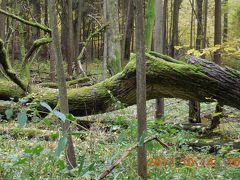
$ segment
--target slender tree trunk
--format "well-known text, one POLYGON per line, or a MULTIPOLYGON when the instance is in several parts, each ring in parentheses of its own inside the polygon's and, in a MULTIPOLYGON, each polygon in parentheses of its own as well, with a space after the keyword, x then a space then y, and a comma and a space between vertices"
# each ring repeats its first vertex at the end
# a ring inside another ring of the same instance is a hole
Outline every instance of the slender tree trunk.
POLYGON ((77 17, 76 30, 75 41, 75 45, 76 51, 74 61, 75 59, 75 64, 76 74, 78 75, 83 74, 85 73, 81 67, 82 67, 81 64, 81 60, 77 61, 77 58, 80 52, 81 33, 82 21, 82 17, 84 2, 83 0, 78 0, 77 13, 77 15, 76 19, 77 17))
MULTIPOLYGON (((136 34, 136 58, 137 63, 136 63, 137 85, 137 107, 138 129, 138 143, 144 136, 144 131, 145 133, 147 129, 146 122, 146 68, 146 64, 144 52, 145 51, 144 42, 144 20, 143 5, 143 1, 141 0, 135 0, 135 6, 136 10, 135 14, 136 34)), ((138 148, 138 175, 143 179, 147 179, 147 156, 145 146, 144 144, 140 144, 138 148)))
POLYGON ((131 48, 131 41, 133 33, 134 21, 134 11, 133 0, 129 0, 128 3, 127 17, 126 22, 124 34, 123 40, 122 53, 122 63, 124 59, 128 59, 130 58, 131 48))
MULTIPOLYGON (((54 51, 53 43, 50 43, 52 44, 45 46, 47 47, 45 51, 46 51, 45 54, 46 54, 46 58, 49 57, 50 70, 49 75, 51 82, 55 82, 56 80, 56 67, 55 69, 56 63, 55 65, 56 58, 54 54, 55 54, 54 51)), ((48 14, 48 0, 45 0, 44 5, 44 23, 47 27, 49 25, 48 14)))
MULTIPOLYGON (((202 46, 201 46, 203 34, 203 24, 202 20, 203 15, 202 11, 203 7, 203 0, 198 0, 197 3, 197 31, 196 46, 196 50, 201 50, 202 46)), ((189 122, 192 123, 201 123, 200 110, 200 103, 196 101, 190 101, 189 104, 189 122)))
POLYGON ((178 27, 179 21, 179 14, 180 6, 182 2, 182 0, 174 0, 173 13, 172 24, 173 22, 172 30, 172 34, 170 48, 170 56, 175 57, 175 49, 174 47, 178 45, 179 41, 178 37, 179 29, 179 25, 178 27))
MULTIPOLYGON (((222 30, 221 25, 221 0, 215 0, 215 23, 214 30, 215 28, 214 35, 214 45, 221 45, 221 41, 222 33, 221 28, 222 30)), ((214 53, 214 61, 215 63, 220 65, 221 63, 221 52, 222 51, 218 50, 214 53)))
MULTIPOLYGON (((155 16, 155 20, 154 37, 154 51, 161 53, 164 53, 165 43, 164 44, 165 38, 164 29, 166 25, 166 24, 163 23, 167 21, 163 19, 164 17, 163 5, 163 1, 161 0, 156 0, 155 3, 156 3, 155 7, 156 5, 155 11, 156 9, 155 16)), ((156 100, 156 112, 155 117, 158 118, 162 118, 164 115, 164 100, 163 98, 159 98, 157 99, 156 100)))
POLYGON ((227 42, 228 36, 228 0, 224 0, 225 9, 224 16, 224 21, 223 36, 223 42, 227 42))
MULTIPOLYGON (((31 1, 33 6, 33 12, 32 10, 33 17, 36 22, 41 23, 41 1, 39 0, 33 0, 31 1)), ((39 38, 40 36, 40 29, 38 28, 33 28, 33 33, 32 37, 33 41, 39 38)))
MULTIPOLYGON (((106 30, 104 33, 104 45, 103 60, 103 80, 105 80, 107 76, 107 69, 108 53, 108 35, 106 30)), ((103 11, 105 23, 107 23, 108 19, 107 6, 107 0, 104 0, 103 7, 103 11)))
POLYGON ((202 47, 204 50, 207 46, 207 25, 208 11, 208 0, 205 0, 204 3, 204 25, 203 36, 202 47))
POLYGON ((68 72, 68 75, 72 76, 73 74, 73 61, 75 57, 74 39, 73 24, 73 15, 72 0, 66 0, 67 2, 67 14, 68 22, 67 20, 68 27, 68 31, 67 42, 68 40, 67 47, 67 55, 68 53, 67 60, 68 64, 67 68, 68 72))
MULTIPOLYGON (((58 81, 59 96, 59 100, 60 108, 61 112, 66 114, 69 113, 69 109, 67 93, 66 82, 64 72, 63 59, 61 49, 60 41, 57 23, 56 3, 55 0, 49 0, 49 7, 50 21, 50 25, 52 30, 52 34, 54 51, 56 59, 56 66, 58 81)), ((71 169, 75 168, 77 166, 76 161, 75 153, 71 135, 69 134, 70 132, 70 122, 68 121, 63 123, 62 122, 63 134, 68 137, 67 138, 66 159, 68 164, 68 168, 71 169)))
MULTIPOLYGON (((5 39, 5 35, 6 23, 6 16, 1 14, 0 15, 0 22, 1 26, 0 31, 0 38, 4 40, 5 39)), ((6 8, 7 0, 2 0, 1 3, 1 9, 5 10, 6 8)))
MULTIPOLYGON (((221 14, 221 0, 215 0, 215 16, 214 39, 214 45, 221 45, 222 37, 222 31, 221 14)), ((211 129, 213 129, 217 127, 219 125, 222 111, 223 111, 223 104, 219 103, 218 103, 216 107, 215 112, 221 115, 218 115, 212 119, 211 125, 211 129)), ((220 49, 215 52, 214 53, 214 59, 213 61, 217 64, 221 65, 221 51, 220 49)))
POLYGON ((23 26, 22 24, 19 24, 18 30, 19 34, 19 42, 20 54, 20 58, 21 62, 23 62, 25 54, 26 54, 25 42, 25 38, 23 26))
POLYGON ((193 46, 193 24, 195 23, 194 18, 194 8, 195 0, 190 0, 191 2, 190 1, 191 5, 191 19, 190 34, 190 47, 192 50, 193 46))
POLYGON ((164 22, 163 31, 163 52, 164 54, 168 54, 168 47, 167 49, 168 43, 168 2, 169 2, 168 0, 164 0, 163 13, 163 24, 164 22))
POLYGON ((50 64, 50 71, 49 76, 51 81, 54 82, 56 81, 56 67, 55 69, 56 63, 55 64, 56 60, 56 59, 54 51, 53 43, 49 44, 51 45, 47 45, 50 46, 50 60, 49 58, 50 64))

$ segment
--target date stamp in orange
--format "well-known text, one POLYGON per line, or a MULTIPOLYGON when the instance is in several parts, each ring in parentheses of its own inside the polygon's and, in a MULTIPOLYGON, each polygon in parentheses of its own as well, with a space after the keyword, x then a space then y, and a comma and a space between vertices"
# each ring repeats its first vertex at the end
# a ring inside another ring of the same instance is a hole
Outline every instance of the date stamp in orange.
MULTIPOLYGON (((194 166, 210 167, 214 167, 217 165, 219 165, 219 161, 215 161, 217 160, 213 158, 208 158, 198 159, 189 157, 181 159, 177 159, 173 157, 167 157, 169 158, 161 157, 149 157, 147 161, 148 163, 148 167, 172 167, 177 164, 183 166, 193 167, 194 166)), ((228 158, 222 160, 223 165, 228 165, 226 166, 231 167, 240 168, 240 158, 228 158)))

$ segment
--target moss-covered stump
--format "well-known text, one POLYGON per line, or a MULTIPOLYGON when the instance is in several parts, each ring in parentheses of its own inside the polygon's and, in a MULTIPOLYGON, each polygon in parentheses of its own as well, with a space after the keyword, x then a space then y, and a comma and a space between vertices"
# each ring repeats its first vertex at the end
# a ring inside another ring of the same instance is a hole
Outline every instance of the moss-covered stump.
MULTIPOLYGON (((159 97, 178 98, 203 102, 219 101, 223 104, 231 106, 240 109, 240 72, 229 68, 223 68, 212 62, 205 60, 192 57, 188 58, 187 62, 178 61, 163 55, 155 53, 146 53, 147 67, 147 99, 153 99, 159 97)), ((126 106, 132 105, 136 103, 136 60, 135 55, 132 55, 131 59, 123 71, 104 81, 88 87, 85 87, 69 89, 68 93, 70 112, 75 115, 81 116, 95 114, 113 110, 115 110, 114 103, 118 100, 126 106)), ((52 107, 56 106, 58 99, 58 91, 53 89, 40 87, 36 85, 31 87, 32 91, 26 98, 33 102, 37 102, 35 108, 38 108, 42 110, 38 102, 43 101, 49 103, 52 107)), ((11 97, 24 97, 24 94, 22 90, 11 82, 4 82, 0 81, 0 99, 8 99, 11 97)))

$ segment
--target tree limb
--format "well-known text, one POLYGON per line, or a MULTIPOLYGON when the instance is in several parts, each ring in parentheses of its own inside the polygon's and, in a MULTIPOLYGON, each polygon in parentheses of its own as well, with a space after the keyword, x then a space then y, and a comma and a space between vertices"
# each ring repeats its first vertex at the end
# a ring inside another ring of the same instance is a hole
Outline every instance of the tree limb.
POLYGON ((35 51, 39 48, 44 45, 52 42, 52 39, 50 38, 43 38, 35 40, 32 46, 26 54, 24 58, 22 66, 23 68, 24 69, 28 62, 28 60, 32 55, 34 52, 35 51))
POLYGON ((8 77, 22 89, 25 93, 28 92, 28 88, 26 84, 19 78, 13 69, 8 59, 6 51, 4 47, 4 44, 2 40, 0 38, 0 63, 2 66, 4 71, 8 77))
POLYGON ((33 27, 38 28, 48 33, 51 33, 51 29, 44 25, 40 24, 36 22, 34 22, 28 21, 16 15, 10 13, 1 9, 0 8, 0 13, 12 18, 25 24, 33 27))
MULTIPOLYGON (((102 180, 100 179, 104 179, 107 175, 111 173, 113 169, 121 163, 129 154, 130 153, 134 150, 140 145, 138 143, 134 145, 123 152, 120 158, 114 161, 111 166, 110 166, 105 170, 101 173, 97 179, 102 180)), ((154 137, 149 138, 145 140, 144 139, 144 144, 145 144, 154 140, 155 140, 161 144, 164 148, 169 149, 169 146, 160 140, 157 136, 152 136, 154 137)))

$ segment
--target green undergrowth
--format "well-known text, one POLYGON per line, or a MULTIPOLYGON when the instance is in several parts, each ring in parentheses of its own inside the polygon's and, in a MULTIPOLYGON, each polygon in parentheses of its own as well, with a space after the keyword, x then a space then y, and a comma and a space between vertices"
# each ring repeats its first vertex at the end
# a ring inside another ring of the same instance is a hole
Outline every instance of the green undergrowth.
MULTIPOLYGON (((63 153, 58 159, 55 155, 58 144, 58 137, 47 139, 42 138, 43 135, 54 133, 58 134, 59 130, 59 126, 46 120, 41 120, 30 122, 22 129, 14 120, 2 121, 1 125, 6 132, 0 134, 0 179, 96 179, 100 173, 106 169, 112 162, 120 157, 126 149, 136 144, 137 134, 136 107, 134 106, 125 109, 100 115, 79 118, 95 122, 88 131, 77 131, 79 127, 73 125, 73 138, 75 146, 78 165, 77 168, 69 172, 65 163, 63 153), (17 136, 12 136, 13 133, 21 135, 17 136), (31 136, 29 139, 29 132, 31 136)), ((175 125, 187 121, 188 102, 174 99, 166 99, 166 114, 164 119, 154 120, 154 101, 148 101, 147 105, 148 119, 148 130, 145 134, 145 138, 157 135, 164 142, 169 145, 170 151, 163 148, 158 142, 154 141, 147 144, 148 156, 148 169, 149 179, 238 179, 240 172, 238 164, 234 165, 234 161, 240 157, 240 152, 236 149, 232 148, 231 144, 225 145, 217 152, 209 152, 210 146, 206 145, 196 149, 188 144, 202 140, 207 143, 212 142, 211 138, 202 135, 196 132, 185 131, 174 127, 175 125), (229 165, 230 158, 233 162, 229 165)), ((239 120, 239 113, 234 109, 226 107, 225 110, 226 117, 223 118, 221 127, 215 130, 221 134, 221 138, 232 141, 238 137, 240 128, 237 124, 239 120)), ((137 175, 137 166, 136 151, 132 151, 127 158, 122 161, 109 175, 106 179, 136 179, 137 175)), ((209 104, 202 104, 202 115, 203 123, 208 124, 208 116, 213 114, 215 103, 209 104)))

